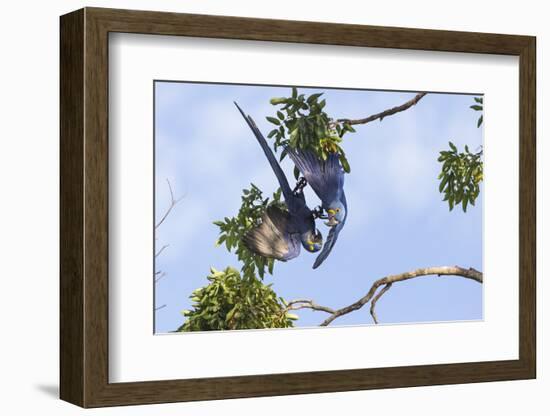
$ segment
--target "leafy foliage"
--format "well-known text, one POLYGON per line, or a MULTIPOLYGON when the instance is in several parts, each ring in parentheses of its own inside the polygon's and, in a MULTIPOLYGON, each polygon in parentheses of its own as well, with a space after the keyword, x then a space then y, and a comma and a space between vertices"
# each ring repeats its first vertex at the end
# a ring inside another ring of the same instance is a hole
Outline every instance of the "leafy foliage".
POLYGON ((265 258, 249 251, 241 240, 250 229, 259 225, 268 206, 275 205, 282 209, 286 209, 286 205, 281 200, 281 189, 277 190, 271 198, 264 198, 261 190, 252 183, 249 189, 243 189, 240 208, 236 216, 231 218, 227 217, 214 223, 221 230, 216 244, 219 246, 223 244, 230 253, 234 251, 242 265, 241 272, 228 266, 223 272, 212 268, 208 277, 209 284, 194 291, 190 297, 193 302, 192 310, 182 311, 187 320, 176 331, 196 331, 238 329, 278 328, 293 327, 293 321, 299 317, 287 312, 285 300, 277 297, 270 284, 266 286, 262 281, 266 271, 272 274, 275 260, 265 258))
POLYGON ((243 279, 236 269, 229 267, 222 271, 218 271, 212 268, 211 274, 207 277, 209 284, 194 291, 190 298, 193 302, 193 310, 182 311, 187 320, 178 328, 177 332, 190 331, 277 328, 293 327, 293 320, 297 319, 296 315, 288 313, 284 300, 276 295, 270 285, 266 285, 256 279, 243 279))
POLYGON ((250 189, 243 189, 242 202, 241 206, 236 216, 230 218, 226 217, 222 220, 213 222, 220 230, 220 234, 215 244, 219 246, 223 244, 229 252, 234 251, 238 258, 242 263, 243 278, 254 279, 257 274, 260 278, 264 277, 266 269, 272 275, 275 260, 266 258, 249 251, 247 247, 243 244, 242 239, 247 232, 261 223, 261 219, 268 206, 277 204, 279 208, 286 210, 286 206, 281 200, 281 190, 279 189, 273 194, 272 199, 263 197, 262 191, 252 183, 250 189))
MULTIPOLYGON (((329 153, 337 153, 343 168, 349 174, 350 167, 343 150, 340 145, 343 137, 347 132, 355 132, 354 128, 348 123, 333 121, 324 110, 326 99, 319 100, 324 93, 311 94, 306 98, 304 94, 298 94, 297 88, 293 87, 291 97, 272 98, 270 101, 273 106, 281 106, 276 113, 276 117, 268 116, 267 120, 276 126, 268 135, 268 138, 274 138, 274 147, 275 153, 280 146, 289 146, 294 149, 312 150, 321 160, 327 160, 329 153)), ((286 156, 286 152, 281 153, 281 161, 286 156)), ((295 169, 294 173, 297 179, 299 173, 295 169)))
MULTIPOLYGON (((470 108, 474 110, 475 111, 483 111, 483 98, 481 97, 475 97, 474 99, 476 103, 476 104, 470 106, 470 108)), ((479 118, 477 123, 477 127, 479 128, 483 122, 483 113, 482 113, 479 118)))
POLYGON ((483 179, 483 163, 481 159, 482 152, 475 153, 471 153, 467 145, 464 152, 459 152, 455 145, 449 141, 450 150, 441 151, 438 161, 443 163, 441 172, 438 177, 440 181, 439 188, 439 192, 444 193, 444 200, 448 201, 450 211, 457 205, 461 204, 464 212, 466 212, 468 204, 475 205, 475 201, 480 191, 480 183, 483 179))
MULTIPOLYGON (((448 201, 450 211, 457 205, 461 205, 464 212, 467 211, 468 204, 475 205, 475 201, 480 192, 480 184, 483 180, 483 163, 482 159, 483 151, 483 147, 478 153, 471 153, 467 145, 464 152, 459 152, 455 145, 449 141, 450 150, 441 151, 438 161, 442 163, 442 170, 438 177, 440 181, 439 186, 439 192, 444 194, 444 201, 448 201)), ((475 111, 483 111, 483 97, 474 97, 475 104, 469 107, 475 111)), ((483 122, 483 115, 482 113, 477 122, 478 129, 483 122)))

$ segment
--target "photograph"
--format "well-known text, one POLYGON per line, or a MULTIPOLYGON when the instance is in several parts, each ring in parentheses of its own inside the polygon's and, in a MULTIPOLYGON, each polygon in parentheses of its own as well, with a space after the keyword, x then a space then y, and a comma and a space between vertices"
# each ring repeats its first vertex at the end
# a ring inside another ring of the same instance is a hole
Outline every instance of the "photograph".
POLYGON ((483 321, 483 92, 468 93, 348 89, 324 86, 260 85, 154 80, 154 253, 154 333, 375 325, 483 321))

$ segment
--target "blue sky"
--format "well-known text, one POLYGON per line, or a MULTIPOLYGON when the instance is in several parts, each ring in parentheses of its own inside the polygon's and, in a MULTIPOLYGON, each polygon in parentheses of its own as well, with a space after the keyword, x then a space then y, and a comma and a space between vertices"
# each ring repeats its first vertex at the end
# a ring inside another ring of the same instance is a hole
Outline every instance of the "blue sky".
MULTIPOLYGON (((343 144, 352 170, 346 177, 345 188, 349 213, 346 225, 332 253, 319 269, 311 270, 315 255, 304 252, 295 260, 276 264, 274 274, 265 278, 284 299, 307 298, 333 308, 345 306, 362 297, 377 278, 422 267, 452 265, 482 269, 482 196, 465 215, 460 208, 450 212, 438 191, 439 154, 451 139, 460 149, 466 144, 473 150, 482 144, 482 129, 476 127, 478 114, 468 107, 474 102, 471 95, 433 93, 426 96, 413 108, 378 122, 356 127, 357 133, 347 135, 343 144)), ((167 274, 156 285, 155 306, 167 305, 156 312, 156 332, 174 331, 183 321, 181 311, 191 307, 189 296, 193 290, 206 284, 209 268, 239 267, 236 257, 214 243, 218 234, 213 221, 236 214, 240 205, 241 190, 253 182, 269 195, 279 186, 255 138, 234 106, 234 100, 254 119, 265 136, 271 129, 264 116, 275 114, 269 98, 289 95, 290 88, 282 87, 155 82, 155 135, 156 215, 158 220, 166 210, 170 200, 166 179, 170 180, 176 196, 184 197, 157 231, 157 248, 170 244, 157 259, 156 268, 167 274)), ((423 277, 395 284, 376 306, 380 324, 482 319, 482 285, 461 277, 423 277)), ((332 117, 361 118, 400 104, 413 97, 414 93, 382 91, 299 88, 302 93, 324 92, 327 103, 325 110, 332 117)), ((367 307, 333 321, 333 325, 373 324, 367 307)), ((326 317, 326 313, 300 310, 296 326, 316 326, 326 317)), ((319 204, 314 194, 306 187, 306 197, 311 208, 319 204)), ((287 157, 282 164, 292 183, 292 166, 287 157)), ((326 238, 328 228, 318 224, 326 238)))

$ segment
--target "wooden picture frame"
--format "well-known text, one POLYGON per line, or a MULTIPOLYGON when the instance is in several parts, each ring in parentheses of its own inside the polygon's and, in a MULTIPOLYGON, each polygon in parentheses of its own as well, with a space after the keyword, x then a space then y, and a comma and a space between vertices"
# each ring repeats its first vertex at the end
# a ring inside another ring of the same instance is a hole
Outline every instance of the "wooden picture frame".
POLYGON ((369 389, 526 379, 536 377, 536 274, 536 154, 535 37, 524 36, 428 30, 215 16, 91 8, 86 8, 62 16, 60 20, 61 40, 60 60, 61 72, 60 111, 61 156, 60 337, 60 395, 62 399, 83 407, 91 407, 346 391, 369 389), (287 42, 508 55, 518 56, 520 69, 519 114, 520 123, 519 248, 519 359, 515 360, 296 373, 124 383, 109 383, 108 374, 108 139, 108 36, 110 32, 287 42))

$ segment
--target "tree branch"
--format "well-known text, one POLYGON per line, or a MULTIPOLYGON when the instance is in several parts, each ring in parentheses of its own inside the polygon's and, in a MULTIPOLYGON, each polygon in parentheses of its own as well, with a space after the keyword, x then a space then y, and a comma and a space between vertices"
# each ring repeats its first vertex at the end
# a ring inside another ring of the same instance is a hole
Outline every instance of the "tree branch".
POLYGON ((166 272, 159 272, 155 273, 155 281, 154 279, 155 283, 156 283, 162 279, 162 278, 166 276, 166 272))
POLYGON ((443 275, 463 277, 475 281, 479 283, 483 283, 483 273, 473 268, 468 269, 457 266, 442 266, 417 269, 413 271, 387 276, 377 280, 373 283, 368 293, 357 301, 350 305, 337 310, 324 306, 316 304, 313 300, 307 299, 297 299, 288 303, 284 311, 285 313, 291 310, 308 309, 325 312, 331 315, 319 326, 327 326, 337 318, 360 309, 371 301, 370 313, 376 325, 378 320, 375 310, 376 305, 380 298, 391 288, 394 283, 404 281, 418 277, 434 275, 441 276, 443 275), (384 287, 379 291, 377 290, 382 286, 384 287))
POLYGON ((406 110, 411 107, 417 104, 427 93, 423 92, 417 94, 414 98, 399 106, 394 107, 386 110, 382 112, 372 115, 362 119, 338 119, 337 122, 346 123, 351 125, 362 124, 366 124, 370 122, 374 121, 378 119, 381 121, 386 117, 406 110))
POLYGON ((285 312, 292 310, 307 309, 311 309, 317 311, 322 311, 330 314, 334 314, 335 310, 331 308, 316 304, 316 303, 311 300, 305 299, 299 299, 288 302, 285 312))
POLYGON ((382 289, 372 300, 371 302, 370 313, 372 317, 375 324, 378 324, 378 321, 377 316, 375 312, 375 307, 378 300, 391 288, 392 284, 393 283, 387 283, 382 289))
MULTIPOLYGON (((183 196, 177 199, 175 199, 173 191, 169 180, 166 179, 170 194, 170 204, 168 208, 160 220, 155 226, 155 240, 157 240, 156 231, 160 226, 166 219, 176 204, 182 200, 183 196)), ((166 272, 159 270, 154 272, 154 284, 158 283, 160 280, 166 276, 166 272)), ((165 243, 160 249, 154 256, 155 260, 169 245, 165 243)), ((155 312, 160 310, 166 307, 168 305, 164 304, 155 308, 155 312)))
POLYGON ((166 245, 162 245, 164 246, 155 254, 155 258, 159 256, 168 246, 169 248, 169 246, 167 243, 166 245))
POLYGON ((436 275, 440 276, 444 275, 464 277, 475 281, 479 283, 483 283, 483 274, 477 270, 473 268, 466 269, 458 266, 443 266, 441 267, 435 267, 423 268, 412 271, 394 275, 387 276, 377 280, 373 284, 367 294, 352 304, 337 310, 321 323, 321 326, 327 326, 337 318, 359 309, 360 309, 372 299, 374 304, 371 303, 371 314, 376 324, 377 322, 376 314, 374 310, 376 303, 385 292, 387 292, 393 283, 399 282, 422 276, 436 275), (376 297, 374 297, 379 287, 386 285, 376 297))
POLYGON ((183 196, 177 199, 174 198, 174 196, 170 182, 167 178, 166 180, 169 188, 171 201, 169 206, 167 210, 162 217, 159 222, 155 225, 155 229, 159 228, 159 226, 163 223, 170 213, 176 204, 182 200, 183 196))

